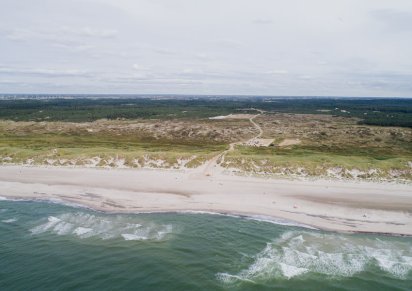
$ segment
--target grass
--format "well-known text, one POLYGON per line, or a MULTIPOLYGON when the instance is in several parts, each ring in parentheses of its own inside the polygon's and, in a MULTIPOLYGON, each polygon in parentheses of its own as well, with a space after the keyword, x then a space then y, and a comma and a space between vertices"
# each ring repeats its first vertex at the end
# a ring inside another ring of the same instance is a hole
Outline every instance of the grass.
MULTIPOLYGON (((76 123, 59 121, 25 122, 0 121, 0 163, 24 163, 66 165, 83 165, 92 164, 92 158, 97 166, 107 166, 150 167, 181 168, 183 159, 186 167, 196 167, 225 150, 231 142, 248 139, 256 135, 257 131, 248 120, 173 119, 163 120, 159 119, 117 120, 102 120, 76 123)), ((404 179, 412 181, 412 130, 408 128, 359 125, 356 118, 336 117, 329 115, 265 113, 254 120, 264 129, 263 137, 273 139, 275 146, 265 147, 256 147, 236 146, 235 150, 228 152, 224 160, 224 166, 231 167, 253 173, 260 173, 309 176, 325 176, 336 170, 340 176, 350 178, 354 175, 364 178, 404 179), (298 139, 300 144, 282 148, 276 145, 289 138, 298 139)))
POLYGON ((84 135, 34 134, 20 136, 4 134, 0 136, 0 156, 3 157, 11 158, 14 163, 24 162, 29 159, 33 159, 33 163, 38 164, 47 163, 47 160, 57 160, 62 161, 67 160, 62 164, 72 164, 81 165, 88 162, 86 161, 94 157, 99 157, 103 160, 109 160, 112 158, 124 160, 126 166, 133 166, 133 161, 138 160, 141 164, 145 158, 148 160, 164 160, 164 167, 172 167, 177 164, 179 159, 191 159, 187 166, 192 167, 197 166, 212 156, 224 150, 227 146, 223 144, 216 145, 179 143, 166 140, 151 140, 153 141, 141 140, 128 136, 96 135, 84 135))
POLYGON ((412 179, 410 168, 408 162, 412 161, 412 154, 396 155, 392 152, 378 148, 372 149, 355 148, 347 149, 331 149, 327 151, 312 148, 308 148, 297 146, 285 149, 277 148, 258 148, 239 146, 225 157, 228 166, 234 167, 250 171, 272 173, 280 173, 285 171, 298 174, 303 168, 306 175, 313 176, 322 176, 327 175, 327 171, 334 168, 342 168, 350 171, 355 169, 364 172, 364 176, 372 175, 376 169, 379 173, 378 176, 383 177, 388 177, 393 171, 397 171, 400 178, 408 179, 412 179))
MULTIPOLYGON (((159 98, 139 96, 118 96, 122 98, 86 98, 88 96, 77 96, 73 98, 66 99, 58 98, 36 99, 0 99, 0 119, 20 121, 60 121, 83 122, 104 119, 164 119, 176 118, 181 119, 194 119, 205 118, 218 115, 225 115, 253 108, 258 108, 269 112, 303 114, 324 114, 336 116, 358 118, 360 123, 372 125, 412 127, 412 99, 407 98, 302 98, 243 96, 245 97, 227 96, 212 97, 190 96, 180 96, 180 98, 165 96, 159 98)), ((35 98, 40 96, 31 96, 35 98)))

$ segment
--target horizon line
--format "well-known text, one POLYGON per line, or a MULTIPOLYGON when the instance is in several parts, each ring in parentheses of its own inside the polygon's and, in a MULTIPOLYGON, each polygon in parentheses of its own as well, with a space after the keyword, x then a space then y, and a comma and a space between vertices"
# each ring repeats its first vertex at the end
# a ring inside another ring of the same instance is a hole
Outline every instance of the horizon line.
POLYGON ((57 97, 62 96, 66 97, 75 96, 88 97, 86 96, 95 97, 109 97, 111 96, 115 97, 126 96, 154 97, 156 96, 163 97, 161 96, 176 97, 241 97, 284 98, 356 98, 363 99, 368 98, 379 99, 412 99, 412 96, 358 96, 350 95, 352 96, 338 95, 269 95, 261 94, 257 95, 243 94, 192 94, 184 93, 186 94, 166 93, 100 93, 0 93, 0 98, 4 97, 21 96, 34 96, 57 97))

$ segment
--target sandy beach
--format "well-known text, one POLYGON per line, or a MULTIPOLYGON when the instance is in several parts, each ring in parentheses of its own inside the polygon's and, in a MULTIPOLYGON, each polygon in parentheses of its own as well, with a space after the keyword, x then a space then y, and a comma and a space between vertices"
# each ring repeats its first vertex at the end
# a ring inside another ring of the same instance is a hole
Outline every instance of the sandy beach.
POLYGON ((101 169, 15 166, 0 166, 0 196, 8 198, 63 201, 83 205, 97 210, 111 212, 159 212, 182 211, 206 211, 230 214, 258 216, 266 218, 283 219, 325 230, 348 232, 380 233, 398 235, 412 235, 412 186, 405 184, 379 183, 354 181, 320 180, 309 181, 247 177, 217 173, 209 176, 198 170, 120 169, 101 169))

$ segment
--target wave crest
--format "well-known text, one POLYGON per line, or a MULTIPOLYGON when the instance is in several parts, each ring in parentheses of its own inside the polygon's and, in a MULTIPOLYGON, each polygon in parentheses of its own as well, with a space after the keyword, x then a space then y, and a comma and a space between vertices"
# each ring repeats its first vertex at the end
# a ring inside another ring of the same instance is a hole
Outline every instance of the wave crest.
POLYGON ((247 268, 235 275, 224 273, 217 273, 217 279, 225 283, 231 284, 236 282, 245 281, 268 280, 276 278, 288 279, 310 273, 314 273, 336 277, 350 277, 365 270, 369 266, 375 266, 394 277, 405 280, 412 271, 412 246, 396 239, 383 241, 376 238, 359 236, 349 236, 337 234, 325 234, 316 232, 300 231, 288 231, 274 241, 270 243, 259 253, 255 255, 253 263, 247 268))
POLYGON ((50 232, 59 235, 74 235, 81 238, 97 237, 103 239, 123 238, 125 240, 164 240, 173 230, 173 225, 160 225, 152 222, 140 221, 137 217, 133 217, 122 215, 113 215, 101 216, 92 214, 76 212, 78 213, 67 213, 57 216, 49 216, 46 222, 44 222, 30 229, 31 233, 35 235, 47 232, 50 232))

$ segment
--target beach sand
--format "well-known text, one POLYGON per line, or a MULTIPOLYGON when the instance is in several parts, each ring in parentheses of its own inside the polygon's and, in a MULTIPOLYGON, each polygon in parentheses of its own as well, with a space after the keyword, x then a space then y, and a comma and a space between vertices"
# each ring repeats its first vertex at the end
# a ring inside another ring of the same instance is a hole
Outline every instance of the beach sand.
POLYGON ((118 169, 94 169, 54 167, 0 166, 0 196, 8 198, 50 200, 80 204, 98 210, 112 212, 162 212, 185 211, 205 211, 229 214, 257 216, 267 218, 280 218, 321 229, 344 232, 382 233, 396 235, 412 235, 412 186, 407 184, 329 180, 293 180, 239 176, 226 174, 219 172, 209 176, 204 174, 202 170, 118 169))

